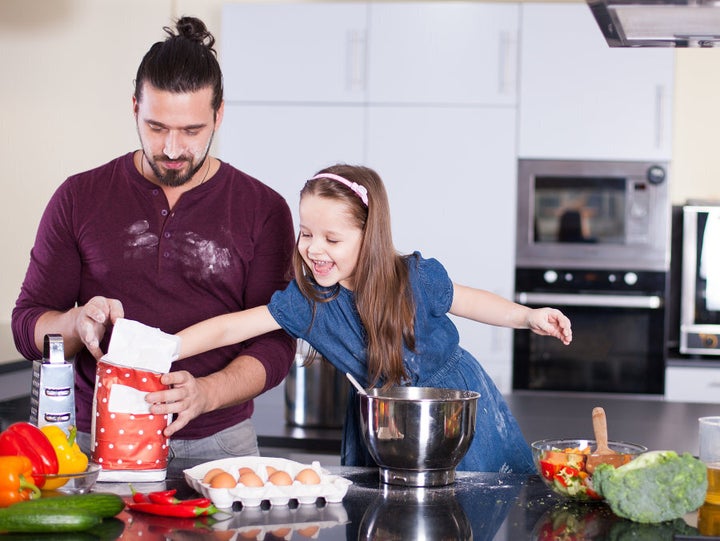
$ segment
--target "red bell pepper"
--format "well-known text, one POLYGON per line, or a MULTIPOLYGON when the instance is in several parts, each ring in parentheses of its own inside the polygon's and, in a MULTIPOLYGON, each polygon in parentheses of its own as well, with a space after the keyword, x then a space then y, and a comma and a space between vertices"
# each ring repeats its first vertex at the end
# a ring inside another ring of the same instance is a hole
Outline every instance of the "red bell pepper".
POLYGON ((58 474, 58 460, 55 450, 47 436, 36 426, 27 422, 17 422, 12 424, 0 434, 0 456, 25 456, 29 458, 32 466, 32 473, 35 485, 40 488, 45 484, 44 474, 58 474))
POLYGON ((0 456, 0 507, 6 507, 18 502, 34 498, 40 497, 41 493, 38 487, 31 482, 32 474, 32 465, 30 459, 25 456, 0 456))
POLYGON ((550 481, 552 481, 562 465, 560 464, 545 460, 541 460, 540 463, 541 473, 544 478, 550 481))

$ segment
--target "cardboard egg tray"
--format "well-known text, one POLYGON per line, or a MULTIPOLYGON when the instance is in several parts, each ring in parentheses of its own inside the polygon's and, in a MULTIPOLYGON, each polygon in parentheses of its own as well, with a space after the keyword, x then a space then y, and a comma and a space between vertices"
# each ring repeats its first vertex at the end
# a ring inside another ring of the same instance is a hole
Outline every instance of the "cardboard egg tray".
POLYGON ((193 489, 211 499, 216 507, 223 509, 231 508, 234 502, 240 502, 243 507, 259 507, 264 501, 271 506, 285 506, 294 500, 300 505, 316 504, 321 497, 327 503, 340 503, 352 482, 340 476, 331 474, 316 461, 309 465, 286 459, 278 458, 251 456, 253 457, 239 457, 206 462, 184 471, 185 479, 193 489), (206 473, 213 468, 219 468, 231 474, 237 482, 239 469, 244 467, 251 468, 266 484, 261 487, 249 487, 239 484, 233 488, 213 488, 202 481, 206 473), (303 484, 298 481, 293 481, 292 485, 280 486, 267 482, 268 477, 267 466, 285 471, 294 479, 298 472, 309 467, 316 471, 320 477, 320 484, 303 484))

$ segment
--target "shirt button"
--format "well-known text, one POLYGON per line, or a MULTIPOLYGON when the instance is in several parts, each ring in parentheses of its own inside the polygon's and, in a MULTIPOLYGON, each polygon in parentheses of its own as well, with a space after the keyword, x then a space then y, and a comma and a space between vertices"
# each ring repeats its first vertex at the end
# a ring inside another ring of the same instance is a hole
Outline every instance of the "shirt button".
POLYGON ((165 232, 164 235, 165 238, 169 238, 171 237, 171 233, 167 232, 165 232))
POLYGON ((162 217, 163 216, 167 216, 168 215, 168 211, 167 209, 163 209, 161 212, 162 217))
POLYGON ((159 190, 157 189, 153 189, 152 192, 153 195, 157 196, 159 192, 159 190))
POLYGON ((169 258, 170 254, 167 250, 166 253, 165 251, 163 255, 165 258, 169 258))

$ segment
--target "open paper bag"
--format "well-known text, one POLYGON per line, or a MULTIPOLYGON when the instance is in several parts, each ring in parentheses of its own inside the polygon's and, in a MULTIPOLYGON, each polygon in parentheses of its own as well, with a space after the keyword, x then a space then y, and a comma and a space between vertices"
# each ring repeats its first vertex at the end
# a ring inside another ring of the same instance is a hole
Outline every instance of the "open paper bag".
POLYGON ((107 354, 98 361, 93 403, 92 440, 92 460, 102 466, 98 481, 158 481, 165 480, 169 449, 167 439, 162 432, 171 420, 169 415, 153 415, 144 396, 149 392, 166 389, 160 382, 160 376, 169 371, 172 361, 178 357, 179 338, 132 320, 119 319, 114 326, 107 354))

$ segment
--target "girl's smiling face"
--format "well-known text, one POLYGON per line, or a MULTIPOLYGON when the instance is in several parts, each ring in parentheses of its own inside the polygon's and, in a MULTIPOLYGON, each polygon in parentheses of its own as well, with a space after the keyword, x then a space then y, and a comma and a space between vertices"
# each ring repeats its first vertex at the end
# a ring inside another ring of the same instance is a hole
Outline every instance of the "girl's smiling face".
POLYGON ((338 283, 348 289, 353 289, 354 282, 353 278, 363 237, 363 232, 351 215, 346 204, 340 201, 315 195, 306 195, 300 200, 299 211, 300 224, 299 229, 298 250, 305 263, 312 271, 315 280, 320 286, 329 287, 338 283))

